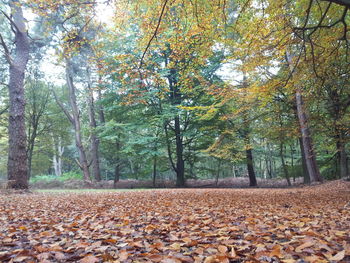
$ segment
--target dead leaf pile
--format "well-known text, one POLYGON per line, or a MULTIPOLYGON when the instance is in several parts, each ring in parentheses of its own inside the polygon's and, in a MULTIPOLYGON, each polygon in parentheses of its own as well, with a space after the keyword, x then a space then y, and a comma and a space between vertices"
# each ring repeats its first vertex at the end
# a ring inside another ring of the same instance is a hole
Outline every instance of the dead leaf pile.
POLYGON ((107 262, 160 262, 164 263, 197 262, 211 263, 218 262, 350 262, 350 208, 348 204, 350 200, 349 182, 337 182, 311 187, 295 189, 193 189, 151 190, 135 192, 90 193, 78 194, 28 194, 0 196, 0 262, 79 262, 84 263, 107 262))

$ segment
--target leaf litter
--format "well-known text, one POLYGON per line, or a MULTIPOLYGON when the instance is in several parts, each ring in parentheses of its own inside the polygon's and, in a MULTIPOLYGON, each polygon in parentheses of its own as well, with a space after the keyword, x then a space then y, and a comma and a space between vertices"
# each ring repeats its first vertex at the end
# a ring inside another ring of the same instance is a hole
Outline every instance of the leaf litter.
POLYGON ((16 194, 0 196, 0 262, 76 262, 85 263, 108 262, 160 262, 164 263, 199 262, 209 263, 218 262, 283 262, 287 263, 300 262, 350 262, 350 183, 342 181, 338 181, 316 186, 291 189, 175 189, 133 192, 46 194, 16 194))

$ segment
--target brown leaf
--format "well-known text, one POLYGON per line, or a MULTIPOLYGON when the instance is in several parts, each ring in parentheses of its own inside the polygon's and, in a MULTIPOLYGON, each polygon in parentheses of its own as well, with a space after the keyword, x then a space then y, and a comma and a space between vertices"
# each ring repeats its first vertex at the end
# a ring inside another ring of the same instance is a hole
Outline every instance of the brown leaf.
POLYGON ((218 251, 221 253, 226 253, 228 250, 229 249, 225 246, 221 245, 218 246, 218 251))
POLYGON ((297 253, 301 253, 303 249, 310 247, 314 245, 314 242, 312 241, 308 241, 304 243, 296 248, 295 250, 297 253))
POLYGON ((342 260, 345 256, 345 250, 338 252, 336 255, 332 256, 330 260, 334 261, 338 261, 342 260))
POLYGON ((99 262, 99 259, 96 257, 92 255, 87 255, 89 256, 86 256, 79 261, 81 263, 94 263, 99 262))

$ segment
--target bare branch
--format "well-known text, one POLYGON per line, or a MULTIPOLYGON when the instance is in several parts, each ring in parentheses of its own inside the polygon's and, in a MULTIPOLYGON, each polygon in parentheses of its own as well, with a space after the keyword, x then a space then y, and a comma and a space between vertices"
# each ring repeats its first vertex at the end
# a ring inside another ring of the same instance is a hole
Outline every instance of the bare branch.
POLYGON ((0 111, 0 115, 4 114, 9 108, 9 106, 6 106, 5 108, 0 111))
POLYGON ((140 68, 142 67, 144 58, 151 44, 151 43, 156 36, 158 32, 163 16, 164 15, 166 6, 168 2, 168 0, 165 0, 163 5, 162 8, 161 13, 159 17, 157 25, 155 30, 146 47, 141 58, 140 64, 139 67, 140 68))
POLYGON ((21 32, 16 24, 10 17, 10 16, 7 15, 4 11, 0 10, 0 11, 7 19, 13 27, 15 27, 16 30, 20 32, 21 32))
POLYGON ((9 64, 12 64, 12 58, 10 54, 9 50, 3 38, 1 32, 0 34, 0 43, 4 50, 5 56, 6 59, 9 64))
POLYGON ((336 3, 336 4, 344 6, 350 8, 350 0, 323 0, 321 1, 326 1, 336 3))
POLYGON ((53 89, 51 89, 52 92, 54 96, 56 102, 65 114, 69 121, 74 125, 74 121, 72 116, 61 102, 58 98, 57 95, 53 89))

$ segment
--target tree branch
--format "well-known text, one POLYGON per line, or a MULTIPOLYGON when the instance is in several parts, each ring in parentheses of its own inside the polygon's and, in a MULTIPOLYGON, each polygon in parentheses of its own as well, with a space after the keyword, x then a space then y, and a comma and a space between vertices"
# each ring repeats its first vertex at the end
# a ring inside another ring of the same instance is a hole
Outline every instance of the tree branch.
POLYGON ((54 96, 56 102, 65 114, 68 119, 71 123, 73 125, 74 125, 74 121, 72 116, 71 115, 61 102, 59 100, 57 96, 57 95, 53 89, 51 89, 52 92, 54 96))
POLYGON ((1 33, 0 34, 0 43, 4 50, 5 56, 5 57, 7 61, 11 66, 12 63, 12 58, 10 54, 9 50, 5 42, 1 33))
POLYGON ((163 16, 164 15, 166 6, 168 2, 168 0, 165 0, 163 5, 162 8, 161 13, 159 17, 157 25, 155 30, 146 47, 142 55, 140 62, 139 68, 141 68, 142 67, 144 58, 151 44, 151 43, 156 36, 158 32, 163 16))

